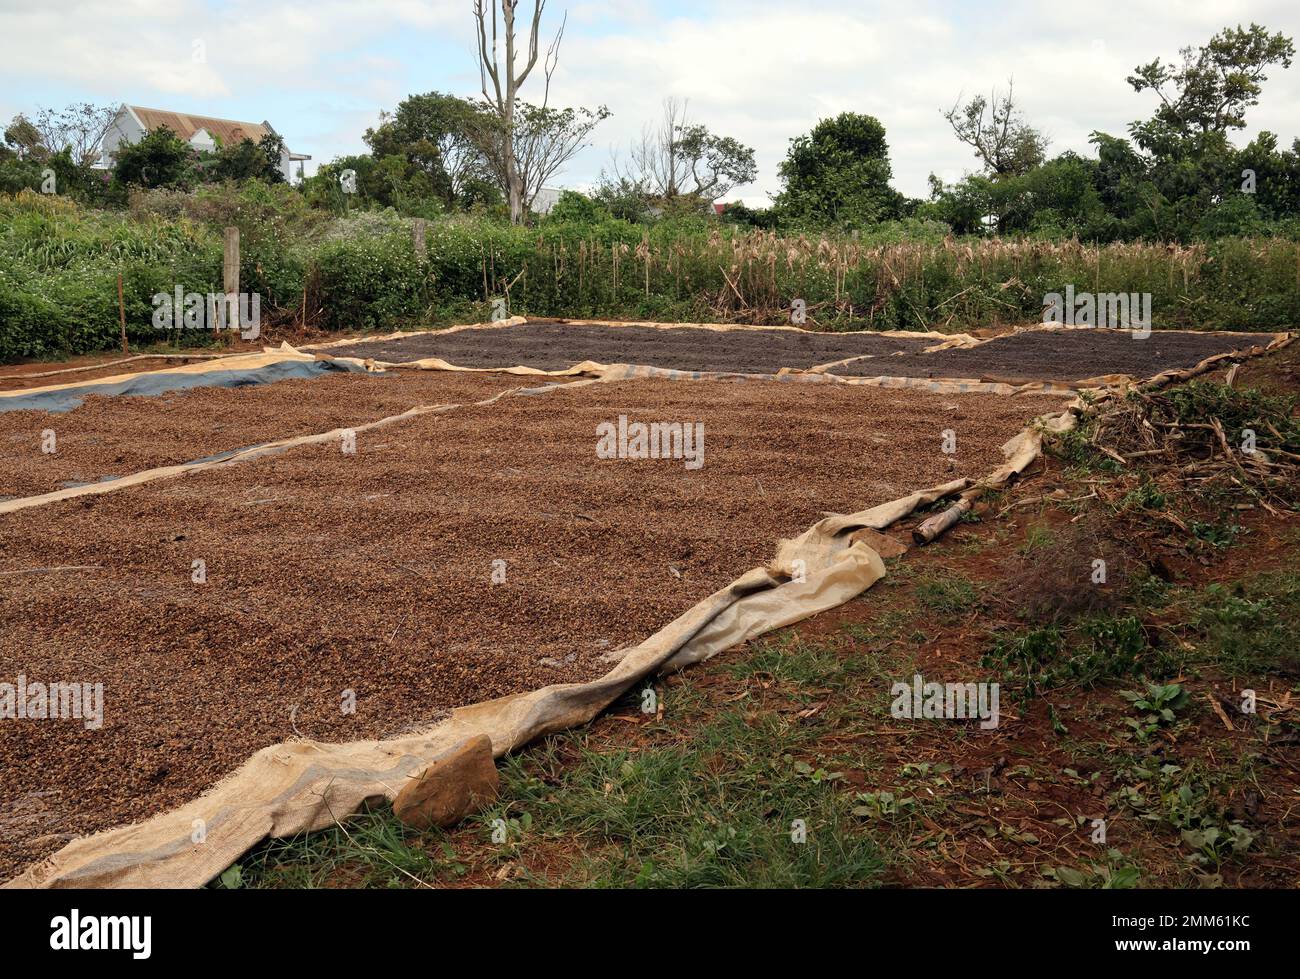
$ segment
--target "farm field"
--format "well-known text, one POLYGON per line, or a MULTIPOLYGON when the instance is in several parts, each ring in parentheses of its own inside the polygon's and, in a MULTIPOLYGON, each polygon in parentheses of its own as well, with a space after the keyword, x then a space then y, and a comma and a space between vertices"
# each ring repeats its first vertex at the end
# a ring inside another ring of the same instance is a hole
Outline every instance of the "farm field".
MULTIPOLYGON (((34 678, 66 672, 69 664, 105 687, 103 726, 48 725, 35 732, 0 727, 0 757, 13 772, 0 801, 4 877, 32 869, 70 840, 159 815, 198 797, 263 747, 299 739, 330 743, 389 738, 432 727, 462 706, 601 677, 630 649, 739 577, 774 560, 779 540, 796 537, 827 514, 854 514, 939 484, 970 487, 1005 463, 1008 439, 1066 407, 1070 392, 971 393, 958 386, 896 388, 842 381, 803 370, 855 350, 879 350, 834 371, 875 364, 904 378, 954 376, 1035 382, 1099 373, 1150 376, 1237 351, 1258 355, 1274 334, 1156 334, 1146 339, 1082 330, 1023 331, 957 349, 921 352, 931 340, 864 333, 825 338, 788 331, 546 323, 474 328, 323 348, 326 357, 439 358, 557 371, 600 356, 670 370, 675 380, 598 370, 585 377, 406 368, 283 378, 255 367, 238 387, 195 387, 148 396, 103 396, 102 377, 72 378, 80 404, 68 411, 12 410, 0 414, 7 497, 12 501, 90 483, 92 492, 0 515, 0 672, 34 678), (602 434, 639 422, 676 423, 699 436, 692 451, 653 458, 601 451, 602 434), (216 458, 219 465, 118 488, 112 480, 160 467, 216 458), (725 380, 687 379, 710 369, 749 373, 761 368, 769 375, 725 380), (223 462, 240 449, 306 437, 270 453, 223 462), (39 451, 49 430, 57 435, 57 452, 39 451), (356 709, 338 709, 344 691, 356 709)), ((942 607, 980 615, 973 588, 937 585, 942 607)), ((891 577, 911 575, 906 529, 890 539, 891 577)), ((215 361, 185 383, 230 382, 231 369, 215 361)), ((132 375, 149 391, 166 373, 132 375)), ((39 388, 10 396, 42 403, 39 388)))
MULTIPOLYGON (((1215 459, 1200 441, 1120 465, 1090 444, 1113 445, 1104 413, 1077 438, 1061 439, 1021 483, 985 499, 938 543, 887 560, 887 578, 856 600, 652 684, 660 710, 646 713, 644 689, 634 689, 587 728, 552 735, 501 761, 501 796, 479 815, 450 830, 420 833, 406 828, 382 805, 325 832, 264 844, 238 862, 223 887, 584 887, 1193 888, 1294 888, 1300 880, 1300 823, 1293 812, 1300 768, 1295 686, 1300 670, 1300 564, 1291 490, 1251 478, 1249 494, 1233 484, 1231 465, 1207 485, 1195 480, 1215 459), (996 731, 981 731, 973 721, 910 725, 891 710, 890 687, 918 673, 926 678, 987 677, 1001 681, 1003 719, 996 731), (1152 720, 1133 699, 1166 682, 1179 692, 1170 721, 1152 720), (808 844, 790 847, 783 830, 798 818, 808 825, 808 844), (1258 712, 1241 711, 1243 689, 1257 692, 1258 712), (506 846, 491 837, 502 821, 511 828, 506 846), (1100 586, 1094 578, 1099 556, 1110 574, 1100 586)), ((1300 350, 1293 344, 1151 396, 1188 422, 1246 412, 1297 438, 1294 392, 1300 380, 1300 350)), ((904 542, 923 514, 888 532, 904 542)))
POLYGON ((607 364, 643 364, 672 369, 748 373, 775 373, 782 369, 806 369, 856 356, 893 354, 919 350, 942 342, 942 337, 923 338, 888 332, 819 333, 792 329, 740 329, 714 330, 684 326, 663 327, 631 325, 571 324, 531 320, 525 324, 501 328, 468 329, 445 334, 436 332, 388 341, 374 341, 328 348, 334 356, 367 358, 398 363, 434 357, 459 366, 474 368, 532 367, 543 370, 564 370, 586 361, 607 364))
POLYGON ((235 388, 205 387, 147 397, 112 397, 90 394, 82 405, 64 413, 35 410, 0 411, 0 498, 17 498, 128 475, 149 469, 187 463, 274 441, 370 423, 417 407, 479 401, 529 382, 503 375, 477 375, 443 372, 409 372, 399 375, 336 374, 235 388), (56 452, 40 451, 45 432, 54 433, 56 452))
MULTIPOLYGON (((354 455, 342 453, 338 442, 298 447, 272 457, 6 515, 0 528, 0 572, 6 583, 0 668, 38 678, 69 663, 104 681, 107 700, 103 729, 48 726, 36 735, 0 729, 0 755, 41 759, 38 776, 6 780, 4 808, 27 816, 6 823, 7 873, 55 848, 59 839, 143 818, 194 796, 264 745, 295 736, 334 741, 384 736, 435 720, 450 708, 555 683, 586 680, 608 668, 604 655, 639 641, 732 579, 770 560, 777 539, 798 534, 827 511, 853 512, 959 476, 979 477, 1002 462, 999 446, 1038 414, 1061 409, 1062 399, 899 393, 858 386, 632 380, 565 387, 403 420, 358 434, 354 455), (619 417, 687 420, 705 426, 705 465, 596 458, 596 427, 619 417), (957 430, 962 448, 954 458, 939 451, 943 430, 957 430), (343 688, 357 692, 357 713, 340 715, 336 699, 343 688), (71 806, 94 771, 93 805, 71 806), (495 559, 509 568, 503 584, 490 581, 495 559), (196 557, 207 566, 202 586, 190 580, 196 557)), ((151 450, 194 459, 218 443, 184 442, 193 422, 223 404, 239 422, 220 445, 268 437, 279 415, 282 435, 306 426, 292 403, 327 405, 327 421, 341 425, 414 404, 487 398, 517 379, 494 375, 405 372, 397 377, 352 375, 228 390, 195 390, 172 399, 168 441, 151 450)), ((168 399, 96 401, 61 418, 73 432, 116 432, 117 457, 129 460, 128 446, 151 441, 137 411, 168 399)))
POLYGON ((1126 375, 1135 379, 1147 379, 1168 370, 1186 370, 1213 356, 1270 344, 1273 334, 1159 331, 1142 338, 1112 331, 1077 329, 1068 331, 1032 330, 996 337, 977 346, 924 353, 907 352, 882 363, 873 358, 856 360, 829 368, 830 373, 849 376, 879 373, 891 376, 986 379, 1021 383, 1038 381, 1079 382, 1111 375, 1126 375))

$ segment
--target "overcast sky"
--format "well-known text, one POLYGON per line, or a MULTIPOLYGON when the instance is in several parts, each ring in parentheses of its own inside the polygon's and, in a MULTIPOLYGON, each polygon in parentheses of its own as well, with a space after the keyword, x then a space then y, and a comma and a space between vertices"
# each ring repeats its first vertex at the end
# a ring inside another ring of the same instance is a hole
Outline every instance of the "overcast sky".
MULTIPOLYGON (((1091 152, 1086 136, 1097 128, 1121 136, 1129 122, 1150 115, 1155 96, 1135 94, 1124 80, 1137 64, 1204 41, 1224 26, 1257 22, 1300 39, 1300 3, 1294 0, 1095 1, 1089 4, 831 0, 719 0, 713 3, 549 0, 543 30, 550 35, 567 8, 568 24, 552 92, 552 105, 606 105, 613 113, 557 182, 560 186, 587 187, 672 94, 689 100, 692 118, 757 149, 759 181, 731 195, 759 206, 780 189, 776 169, 791 137, 807 131, 820 119, 847 110, 870 113, 885 123, 897 188, 911 196, 925 196, 931 171, 951 181, 975 166, 969 151, 955 141, 940 113, 960 96, 1004 86, 1011 76, 1028 120, 1051 135, 1053 151, 1091 152)), ((75 101, 127 103, 250 121, 269 120, 295 151, 311 153, 317 163, 364 149, 361 133, 407 94, 435 90, 474 96, 479 89, 469 0, 0 0, 0 118, 75 101)), ((1276 132, 1287 145, 1300 133, 1300 68, 1274 69, 1240 142, 1262 128, 1276 132)), ((540 73, 524 89, 537 96, 540 73)))

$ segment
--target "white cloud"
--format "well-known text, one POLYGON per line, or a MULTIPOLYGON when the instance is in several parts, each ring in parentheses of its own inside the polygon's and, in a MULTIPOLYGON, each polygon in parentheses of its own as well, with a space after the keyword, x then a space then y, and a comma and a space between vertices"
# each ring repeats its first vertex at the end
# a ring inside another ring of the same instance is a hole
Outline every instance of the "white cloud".
MULTIPOLYGON (((1002 3, 868 2, 860 0, 720 0, 705 6, 670 0, 670 7, 637 0, 570 0, 568 28, 552 93, 553 104, 608 106, 614 113, 562 179, 568 186, 590 183, 607 161, 611 147, 624 147, 657 113, 665 95, 689 97, 693 118, 756 148, 761 179, 741 195, 754 204, 779 189, 776 170, 791 137, 808 131, 818 119, 848 110, 876 114, 886 126, 898 188, 923 196, 930 171, 951 178, 976 167, 971 153, 955 141, 940 113, 957 99, 1015 80, 1017 95, 1029 120, 1053 136, 1052 151, 1091 152, 1087 134, 1098 129, 1118 134, 1153 110, 1153 97, 1134 93, 1124 80, 1136 65, 1206 40, 1225 25, 1255 21, 1300 39, 1300 14, 1292 0, 1189 0, 1174 9, 1161 0, 1097 0, 1085 10, 1014 0, 1002 3)), ((299 132, 319 159, 357 150, 364 127, 410 92, 438 89, 476 95, 469 0, 112 0, 46 0, 0 11, 0 116, 57 101, 49 92, 75 92, 92 101, 176 102, 195 110, 223 101, 274 106, 279 126, 299 132), (193 63, 190 44, 197 38, 206 44, 206 62, 193 63)), ((1267 127, 1289 141, 1299 134, 1300 64, 1272 73, 1245 137, 1267 127)), ((558 25, 565 0, 549 0, 548 33, 558 25)), ((523 93, 536 97, 539 75, 523 93)))
POLYGON ((406 31, 464 27, 468 39, 468 12, 462 5, 449 2, 429 3, 416 0, 288 0, 236 0, 213 6, 194 0, 129 0, 110 2, 86 0, 47 0, 0 10, 0 59, 5 71, 34 81, 78 83, 103 91, 149 90, 218 98, 237 90, 276 85, 342 88, 365 80, 377 64, 392 63, 391 57, 367 55, 365 48, 406 31), (354 54, 348 70, 340 72, 335 57, 354 54), (203 60, 194 59, 194 42, 202 42, 203 60))
MULTIPOLYGON (((754 204, 780 189, 776 169, 791 137, 807 131, 821 118, 848 110, 876 114, 886 126, 897 186, 910 195, 924 195, 930 171, 952 178, 977 166, 969 150, 956 142, 940 113, 963 93, 968 97, 1013 79, 1027 118, 1053 136, 1052 151, 1089 152, 1088 135, 1097 129, 1123 135, 1129 122, 1151 114, 1152 96, 1137 96, 1124 80, 1136 65, 1160 55, 1172 59, 1183 45, 1202 43, 1220 28, 1252 19, 1300 39, 1300 20, 1292 3, 1264 3, 1196 2, 1176 10, 1148 0, 1100 0, 1082 18, 1077 8, 1018 3, 949 6, 924 2, 907 4, 728 2, 706 18, 672 20, 651 33, 640 30, 596 38, 580 38, 567 45, 557 94, 573 102, 606 102, 617 114, 604 126, 602 155, 636 135, 667 93, 690 97, 694 117, 757 148, 760 182, 741 195, 754 204)), ((1251 112, 1252 132, 1269 127, 1289 140, 1300 133, 1294 106, 1300 93, 1300 67, 1273 71, 1260 106, 1251 112)), ((600 162, 586 159, 586 168, 598 171, 600 162)))

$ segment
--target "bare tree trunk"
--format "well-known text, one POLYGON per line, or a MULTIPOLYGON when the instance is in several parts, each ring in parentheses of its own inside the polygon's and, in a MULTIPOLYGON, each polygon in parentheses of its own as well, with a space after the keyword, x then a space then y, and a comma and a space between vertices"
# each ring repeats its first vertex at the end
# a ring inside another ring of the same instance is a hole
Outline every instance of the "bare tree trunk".
POLYGON ((506 136, 504 144, 506 156, 506 171, 510 219, 513 225, 522 224, 524 219, 524 208, 523 201, 524 189, 522 176, 519 171, 519 165, 513 136, 514 132, 514 106, 512 101, 508 108, 508 114, 505 122, 506 136))
MULTIPOLYGON (((520 0, 474 0, 473 10, 478 34, 478 55, 483 95, 494 110, 502 127, 501 151, 504 157, 505 192, 508 198, 512 224, 521 224, 524 219, 525 187, 515 146, 515 112, 518 93, 539 59, 538 41, 540 21, 547 0, 534 0, 528 35, 528 51, 521 71, 516 64, 515 12, 520 0), (504 36, 504 64, 499 64, 497 58, 498 23, 498 2, 501 16, 501 32, 504 36)), ((543 107, 548 103, 550 79, 555 69, 564 27, 563 21, 545 57, 544 68, 546 83, 543 107)))

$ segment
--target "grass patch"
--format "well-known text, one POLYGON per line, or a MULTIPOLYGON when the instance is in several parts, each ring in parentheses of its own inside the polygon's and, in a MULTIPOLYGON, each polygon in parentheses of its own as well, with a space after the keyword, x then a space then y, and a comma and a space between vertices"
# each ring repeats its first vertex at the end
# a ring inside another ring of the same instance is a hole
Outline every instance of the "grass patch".
POLYGON ((212 883, 214 887, 280 888, 313 889, 327 887, 406 888, 437 880, 451 881, 465 872, 466 867, 455 859, 451 846, 441 834, 421 834, 405 828, 385 806, 360 813, 326 830, 267 842, 212 883))
POLYGON ((917 577, 915 585, 915 596, 922 606, 947 615, 953 615, 970 610, 976 605, 978 594, 976 586, 969 580, 959 575, 952 573, 927 572, 917 577))
POLYGON ((1090 686, 1152 672, 1157 675, 1177 671, 1168 655, 1151 647, 1141 620, 1134 616, 1087 616, 1071 626, 1054 625, 1025 630, 997 638, 981 660, 982 665, 1000 675, 1008 686, 1017 691, 1022 705, 1044 692, 1078 684, 1090 686))
POLYGON ((535 831, 554 827, 582 849, 560 880, 526 872, 518 882, 606 887, 834 887, 870 885, 877 880, 885 864, 873 840, 855 824, 849 800, 834 787, 838 774, 800 757, 801 740, 787 725, 768 714, 753 719, 729 710, 698 732, 688 744, 672 744, 639 751, 601 751, 584 741, 577 762, 568 766, 558 792, 539 776, 532 761, 522 756, 507 761, 503 775, 510 806, 480 817, 485 829, 519 809, 529 814, 535 831))
POLYGON ((1300 576, 1289 570, 1263 574, 1243 582, 1210 585, 1187 600, 1198 643, 1198 655, 1201 660, 1215 664, 1231 676, 1257 676, 1263 673, 1275 673, 1290 677, 1300 677, 1300 576))

